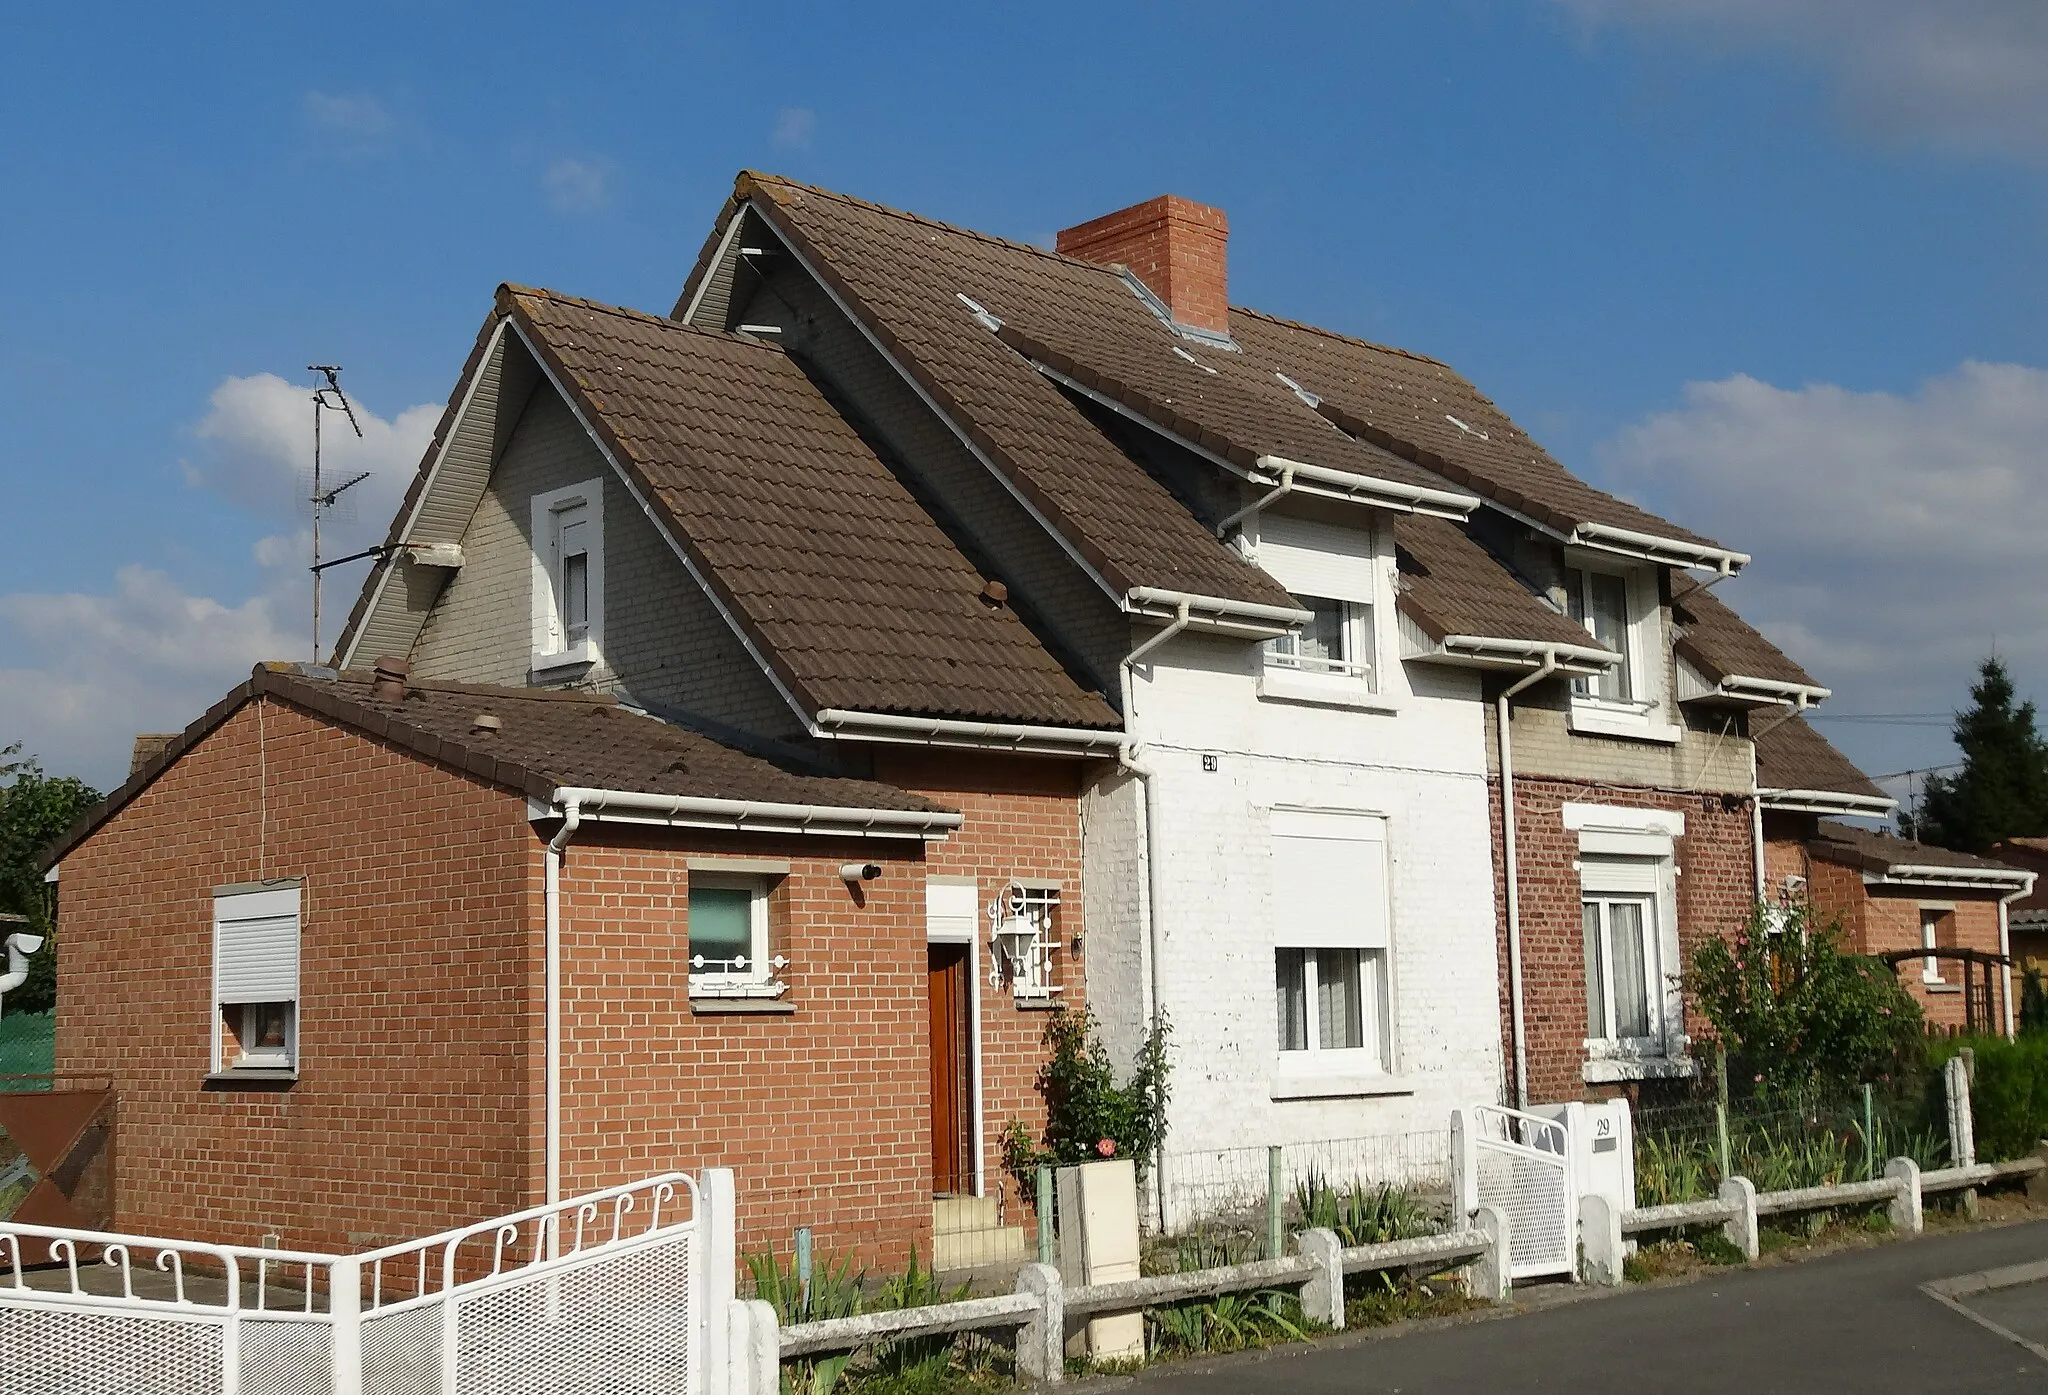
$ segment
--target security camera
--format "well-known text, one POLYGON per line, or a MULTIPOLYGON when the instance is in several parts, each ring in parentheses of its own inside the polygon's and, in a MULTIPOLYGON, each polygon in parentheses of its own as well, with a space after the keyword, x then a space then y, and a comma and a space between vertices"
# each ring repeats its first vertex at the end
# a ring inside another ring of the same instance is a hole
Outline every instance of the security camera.
POLYGON ((839 876, 848 883, 866 882, 878 879, 882 873, 881 865, 869 863, 849 863, 841 866, 839 876))

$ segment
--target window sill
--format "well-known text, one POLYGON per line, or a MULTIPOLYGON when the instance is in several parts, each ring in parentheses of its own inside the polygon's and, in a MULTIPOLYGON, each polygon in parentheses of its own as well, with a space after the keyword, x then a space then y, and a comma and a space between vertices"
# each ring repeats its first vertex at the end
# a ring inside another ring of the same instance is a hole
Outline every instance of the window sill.
MULTIPOLYGON (((1269 1094, 1274 1101, 1407 1095, 1415 1093, 1416 1085, 1407 1078, 1391 1075, 1366 1064, 1339 1064, 1335 1065, 1299 1064, 1283 1060, 1276 1064, 1269 1094)), ((1284 1056, 1317 1054, 1288 1052, 1284 1056)))
POLYGON ((292 1068, 251 1068, 231 1068, 211 1073, 204 1077, 202 1089, 216 1092, 251 1091, 274 1092, 291 1089, 298 1082, 298 1072, 292 1068))
POLYGON ((1925 992, 1932 994, 1960 994, 1963 990, 1962 985, 1943 982, 1928 983, 1923 982, 1921 986, 1925 992))
POLYGON ((1700 1073, 1697 1062, 1687 1057, 1640 1057, 1589 1060, 1583 1064, 1581 1073, 1582 1081, 1589 1084, 1630 1082, 1657 1079, 1692 1079, 1700 1073))
POLYGON ((570 670, 586 669, 595 663, 596 655, 592 646, 586 644, 571 650, 552 653, 532 652, 530 659, 530 677, 537 678, 544 677, 563 676, 570 670))
POLYGON ((693 1015, 794 1015, 798 1008, 794 1002, 774 997, 727 995, 723 996, 693 996, 690 1000, 690 1009, 693 1015))
POLYGON ((1360 679, 1310 674, 1268 668, 1261 671, 1257 684, 1257 695, 1260 700, 1310 704, 1384 713, 1398 712, 1399 703, 1373 691, 1360 679))
POLYGON ((1020 1011, 1055 1011, 1063 1004, 1057 992, 1052 994, 1013 995, 1014 1007, 1020 1011))
POLYGON ((1674 746, 1682 740, 1684 729, 1676 724, 1654 721, 1648 714, 1602 707, 1575 699, 1570 709, 1567 725, 1573 733, 1607 736, 1674 746))

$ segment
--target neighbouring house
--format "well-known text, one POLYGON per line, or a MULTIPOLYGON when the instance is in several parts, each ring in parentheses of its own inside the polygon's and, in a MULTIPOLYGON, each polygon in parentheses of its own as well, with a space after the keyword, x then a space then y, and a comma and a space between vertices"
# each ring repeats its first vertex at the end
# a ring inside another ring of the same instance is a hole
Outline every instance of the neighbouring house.
MULTIPOLYGON (((194 825, 216 788, 268 789, 261 722, 297 712, 307 740, 384 753, 438 790, 490 783, 377 708, 373 667, 405 685, 407 723, 446 693, 460 706, 615 713, 620 762, 673 737, 774 780, 821 781, 814 804, 906 809, 945 830, 841 852, 842 827, 648 831, 577 821, 557 795, 577 781, 539 757, 487 841, 522 876, 526 901, 445 906, 437 933, 522 957, 523 1017, 495 1028, 531 1048, 547 844, 572 828, 558 902, 566 1025, 617 1038, 613 1059, 521 1057, 520 1110, 560 1088, 562 1186, 607 1182, 640 1168, 730 1162, 768 1220, 852 1236, 1017 1223, 1029 1205, 1001 1164, 1005 1126, 1041 1127, 1041 1028, 1054 1004, 1091 1008, 1124 1061, 1160 1023, 1172 1024, 1171 1152, 1248 1160, 1262 1186, 1265 1145, 1440 1131, 1453 1104, 1574 1098, 1693 1070, 1677 974, 1686 947, 1743 919, 1764 877, 1753 728, 1828 694, 1692 575, 1735 573, 1748 557, 1585 485, 1444 363, 1230 305, 1223 212, 1169 196, 1067 229, 1049 252, 765 175, 742 173, 669 317, 503 286, 337 647, 338 677, 261 670, 234 712, 172 743, 65 859, 65 981, 103 977, 102 1013, 159 1017, 121 928, 145 912, 115 844, 194 825), (759 946, 734 980, 741 886, 703 878, 779 878, 811 916, 767 984, 759 946), (572 949, 603 933, 668 966, 630 1003, 607 977, 579 998, 572 949), (880 1095, 817 1104, 844 1049, 903 1067, 880 1095), (636 891, 594 905, 575 893, 613 857, 607 838, 634 840, 636 891), (736 1081, 791 1105, 670 1116, 736 1081), (706 1053, 637 1055, 643 1022, 706 1053), (324 714, 306 695, 344 693, 373 720, 324 714), (839 879, 837 858, 882 868, 873 893, 839 879), (579 1092, 656 1104, 577 1113, 579 1092), (712 856, 790 871, 697 871, 712 856)), ((311 1050, 270 1096, 216 1084, 193 1114, 183 1085, 134 1077, 160 1109, 122 1116, 139 1187, 201 1178, 227 1154, 180 1130, 202 1116, 222 1138, 296 1118, 301 1151, 337 1144, 352 1125, 329 1088, 381 1099, 370 1075, 330 1076, 311 1050)), ((262 817, 254 855, 268 877, 397 876, 359 845, 418 828, 369 785, 302 777, 300 849, 344 863, 280 871, 262 817)), ((215 920, 191 896, 251 879, 246 817, 148 933, 204 968, 215 920)), ((411 1061, 450 1053, 470 1000, 423 990, 409 1001, 411 1061)), ((546 1194, 529 1116, 482 1211, 546 1194)), ((112 1051, 81 1023, 59 1039, 81 1066, 112 1051)), ((1199 1201, 1167 1167, 1160 1212, 1199 1201)), ((469 731, 426 725, 433 741, 467 752, 469 731)), ((419 1090, 407 1126, 429 1128, 432 1091, 419 1090)), ((239 1182, 206 1219, 241 1216, 239 1182)), ((335 1145, 333 1178, 367 1156, 335 1145)), ((226 1083, 254 1084, 261 1050, 226 1083)))
POLYGON ((2007 908, 2034 889, 2036 873, 2025 866, 1917 843, 1883 830, 1842 822, 1844 818, 1884 819, 1897 805, 1804 719, 1793 715, 1758 736, 1757 759, 1764 834, 1764 901, 1772 907, 1804 902, 1823 920, 1839 920, 1852 950, 1886 958, 1936 1029, 2012 1032, 2015 1007, 2007 908))
POLYGON ((2048 972, 2048 887, 2042 884, 2043 874, 2048 874, 2048 838, 2017 837, 1999 842, 1991 849, 1999 861, 2034 872, 2036 876, 2035 890, 2011 903, 2008 912, 2009 950, 2015 969, 2021 972, 2048 972))

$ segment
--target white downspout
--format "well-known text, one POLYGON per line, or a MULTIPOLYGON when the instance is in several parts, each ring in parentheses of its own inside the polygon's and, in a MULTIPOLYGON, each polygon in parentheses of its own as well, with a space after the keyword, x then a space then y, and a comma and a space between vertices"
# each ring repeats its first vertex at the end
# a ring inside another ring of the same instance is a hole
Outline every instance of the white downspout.
POLYGON ((1514 1060, 1516 1108, 1525 1112, 1529 1105, 1519 905, 1518 871, 1511 738, 1510 701, 1516 694, 1556 673, 1558 656, 1554 649, 1546 649, 1540 667, 1505 688, 1496 699, 1502 801, 1503 851, 1511 1008, 1511 1035, 1514 1060))
MULTIPOLYGON (((1118 766, 1134 775, 1141 782, 1144 824, 1143 845, 1146 868, 1145 940, 1148 959, 1146 983, 1147 1019, 1150 1029, 1156 1031, 1163 1017, 1159 907, 1161 888, 1160 862, 1155 845, 1156 810, 1152 769, 1137 757, 1142 744, 1134 741, 1134 669, 1139 660, 1186 629, 1190 622, 1190 602, 1185 598, 1178 602, 1175 619, 1162 630, 1132 650, 1119 665, 1122 713, 1127 740, 1118 749, 1118 766)), ((1166 1196, 1163 1147, 1151 1170, 1161 1226, 1165 1227, 1166 1196)))
POLYGON ((38 952, 44 944, 44 937, 24 932, 11 934, 5 939, 8 967, 6 974, 0 974, 0 1000, 4 1000, 5 994, 21 987, 28 977, 28 957, 38 952))
POLYGON ((561 983, 561 872, 564 851, 578 830, 581 819, 580 801, 572 796, 565 800, 563 825, 546 845, 544 872, 545 1117, 544 1170, 545 1201, 551 1208, 561 1200, 561 1082, 562 1006, 561 983))
POLYGON ((2005 961, 2002 967, 2004 1010, 2003 1014, 2005 1034, 2009 1040, 2016 1036, 2016 1027, 2009 936, 2009 907, 2012 902, 2031 894, 2033 887, 2030 885, 1998 899, 1999 952, 2005 961))

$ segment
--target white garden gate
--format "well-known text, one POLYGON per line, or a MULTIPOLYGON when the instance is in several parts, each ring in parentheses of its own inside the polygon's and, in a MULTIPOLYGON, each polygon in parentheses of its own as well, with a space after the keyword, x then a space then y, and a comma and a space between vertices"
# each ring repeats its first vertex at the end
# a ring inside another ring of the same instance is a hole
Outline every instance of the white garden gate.
POLYGON ((702 1179, 671 1173, 356 1256, 269 1250, 0 1223, 0 1390, 10 1395, 635 1395, 706 1395, 707 1345, 720 1348, 733 1271, 732 1174, 715 1170, 702 1179))
POLYGON ((1482 1205, 1498 1206, 1508 1218, 1511 1279, 1575 1273, 1577 1265, 1577 1201, 1568 1136, 1563 1123, 1494 1105, 1483 1105, 1452 1111, 1453 1189, 1461 1214, 1469 1215, 1482 1205))

